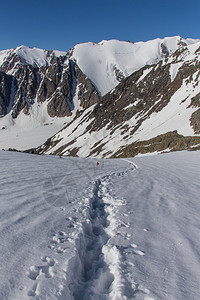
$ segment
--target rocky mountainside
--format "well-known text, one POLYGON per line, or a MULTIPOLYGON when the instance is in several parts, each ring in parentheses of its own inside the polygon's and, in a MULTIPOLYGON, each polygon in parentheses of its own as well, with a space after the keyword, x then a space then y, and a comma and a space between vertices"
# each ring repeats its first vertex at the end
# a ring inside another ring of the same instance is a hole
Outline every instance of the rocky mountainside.
MULTIPOLYGON (((38 105, 46 101, 47 112, 50 117, 61 117, 70 116, 75 105, 74 100, 75 95, 83 108, 91 105, 97 102, 99 98, 97 91, 92 83, 82 72, 75 62, 68 57, 70 56, 61 52, 62 56, 56 56, 54 52, 47 52, 44 61, 40 58, 38 63, 33 60, 33 59, 26 61, 15 51, 11 51, 4 60, 0 68, 2 75, 2 77, 4 73, 4 82, 7 78, 8 82, 12 81, 12 86, 8 83, 10 90, 6 97, 2 98, 0 109, 2 117, 9 113, 8 107, 11 106, 11 112, 12 118, 16 118, 22 112, 25 114, 31 114, 31 107, 36 101, 38 105), (5 76, 6 74, 10 74, 8 78, 5 76)), ((19 51, 23 51, 20 47, 19 51)))
POLYGON ((37 149, 38 153, 43 153, 65 155, 90 156, 117 157, 124 157, 131 156, 141 153, 166 151, 188 149, 192 149, 200 144, 200 43, 188 46, 184 45, 170 56, 163 59, 156 64, 150 66, 146 66, 135 72, 130 76, 122 81, 117 87, 103 97, 101 101, 93 108, 88 109, 83 112, 70 124, 51 138, 43 145, 37 149))
POLYGON ((159 135, 161 140, 166 140, 166 133, 170 140, 178 139, 182 136, 192 136, 200 132, 199 117, 198 83, 199 53, 198 49, 200 40, 184 39, 177 37, 173 37, 145 42, 134 43, 115 41, 103 41, 98 44, 92 43, 78 44, 68 52, 54 51, 49 51, 22 46, 17 48, 0 52, 0 123, 1 135, 0 148, 15 148, 23 150, 43 145, 37 149, 38 153, 60 154, 84 156, 102 156, 106 157, 134 155, 138 152, 165 150, 166 146, 148 148, 147 145, 158 143, 153 140, 159 135), (137 143, 151 139, 146 146, 137 143), (63 129, 54 135, 61 128, 63 129))
POLYGON ((103 96, 129 75, 147 65, 151 65, 168 56, 181 47, 197 42, 197 40, 188 39, 184 40, 179 37, 157 39, 152 41, 135 43, 115 41, 103 41, 99 44, 91 43, 80 44, 76 46, 68 52, 54 51, 50 51, 22 46, 15 49, 0 51, 0 71, 13 77, 12 86, 9 95, 3 100, 0 108, 2 112, 1 116, 5 116, 9 112, 8 107, 11 107, 13 119, 17 117, 21 111, 26 114, 31 114, 31 106, 35 103, 40 104, 47 101, 47 112, 50 117, 63 117, 71 115, 71 112, 78 109, 73 102, 77 101, 83 109, 97 102, 99 96, 103 96), (76 94, 78 99, 73 100, 76 94))

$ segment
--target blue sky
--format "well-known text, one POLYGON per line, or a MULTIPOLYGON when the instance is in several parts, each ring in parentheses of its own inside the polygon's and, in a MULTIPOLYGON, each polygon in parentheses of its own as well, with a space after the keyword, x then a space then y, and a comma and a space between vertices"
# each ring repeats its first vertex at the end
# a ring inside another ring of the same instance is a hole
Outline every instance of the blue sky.
POLYGON ((24 45, 46 49, 55 49, 67 51, 77 43, 92 41, 93 42, 98 42, 104 39, 110 39, 129 40, 133 42, 144 41, 160 37, 179 35, 183 37, 200 38, 199 24, 200 4, 200 0, 151 0, 142 0, 138 1, 134 0, 100 0, 71 1, 65 0, 9 0, 1 2, 1 13, 0 22, 1 28, 0 49, 6 49, 24 45))

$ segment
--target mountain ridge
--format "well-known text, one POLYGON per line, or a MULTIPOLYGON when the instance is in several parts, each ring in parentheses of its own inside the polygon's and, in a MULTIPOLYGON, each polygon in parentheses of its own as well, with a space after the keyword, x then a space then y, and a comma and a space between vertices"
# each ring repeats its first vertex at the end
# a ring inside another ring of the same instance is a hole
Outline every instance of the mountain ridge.
MULTIPOLYGON (((0 122, 2 141, 0 147, 4 148, 9 147, 24 150, 42 145, 46 140, 50 141, 52 136, 64 127, 71 131, 71 137, 81 125, 87 127, 88 133, 83 132, 86 144, 81 146, 68 136, 70 132, 66 132, 67 143, 68 147, 64 150, 64 145, 60 146, 63 150, 59 154, 90 155, 98 155, 111 156, 115 154, 109 145, 107 153, 101 149, 114 142, 116 147, 124 147, 137 140, 145 140, 167 133, 164 127, 162 131, 153 129, 153 135, 148 131, 144 135, 138 134, 139 130, 145 132, 146 128, 140 127, 147 123, 154 115, 166 110, 177 91, 185 84, 185 88, 191 82, 195 85, 194 81, 187 79, 187 75, 193 77, 198 68, 200 40, 186 39, 177 36, 172 38, 156 39, 151 41, 134 43, 114 40, 101 42, 97 44, 93 43, 78 44, 68 52, 50 51, 20 46, 13 50, 0 51, 0 72, 1 78, 0 93, 0 111, 1 115, 0 122), (25 137, 25 131, 33 133, 35 141, 30 142, 25 137), (13 142, 4 142, 7 136, 12 136, 13 142), (107 128, 111 128, 110 141, 108 141, 107 128), (36 133, 40 128, 42 137, 37 139, 36 133), (184 64, 185 75, 179 75, 184 64), (90 153, 82 151, 85 146, 90 153), (92 127, 83 125, 90 122, 92 127), (19 132, 21 139, 21 147, 14 145, 20 145, 19 132), (10 102, 7 96, 10 92, 10 102), (183 82, 189 80, 187 85, 183 82), (193 62, 193 67, 188 66, 193 62), (123 141, 119 137, 123 135, 123 141), (96 147, 100 150, 95 152, 96 147), (95 120, 91 123, 91 118, 95 120)), ((183 103, 185 98, 189 98, 185 115, 187 120, 190 110, 192 117, 188 132, 180 132, 180 128, 168 125, 168 131, 178 130, 178 133, 185 135, 194 135, 199 133, 199 111, 194 109, 194 105, 198 106, 198 92, 189 93, 184 89, 185 96, 181 98, 183 103)), ((51 154, 57 152, 56 148, 51 151, 44 143, 47 153, 51 154)), ((194 89, 198 91, 198 77, 194 89)), ((43 153, 42 146, 41 148, 36 151, 43 153)), ((55 147, 55 136, 52 140, 55 147)), ((80 140, 79 135, 74 138, 80 140)), ((120 154, 118 148, 115 153, 120 154)))
MULTIPOLYGON (((42 147, 37 150, 41 153, 56 154, 71 154, 83 156, 98 156, 111 157, 126 156, 126 152, 130 153, 130 144, 134 148, 132 155, 137 154, 137 148, 141 148, 141 142, 137 146, 137 142, 146 141, 153 139, 152 143, 158 143, 156 136, 160 137, 162 145, 156 148, 151 146, 151 152, 159 150, 162 151, 168 148, 175 150, 185 149, 200 143, 199 137, 188 139, 188 136, 194 136, 199 134, 199 126, 200 122, 199 117, 200 97, 200 88, 199 84, 200 68, 200 43, 195 44, 176 51, 172 56, 167 58, 152 66, 146 66, 125 79, 113 90, 102 98, 102 101, 95 106, 88 114, 81 116, 79 122, 76 120, 77 125, 73 128, 73 124, 68 126, 56 135, 42 147), (167 144, 163 141, 170 137, 167 144), (67 141, 66 145, 63 141, 67 141), (180 140, 183 145, 181 147, 180 140), (53 148, 51 142, 54 144, 53 148)), ((140 151, 145 152, 144 146, 140 151)))

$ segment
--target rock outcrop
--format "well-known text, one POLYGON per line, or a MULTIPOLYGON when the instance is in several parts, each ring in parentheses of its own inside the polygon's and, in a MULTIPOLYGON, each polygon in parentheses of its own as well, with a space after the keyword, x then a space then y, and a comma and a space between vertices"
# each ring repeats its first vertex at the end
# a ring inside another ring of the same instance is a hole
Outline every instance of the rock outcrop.
POLYGON ((52 56, 49 65, 45 65, 40 67, 28 64, 23 64, 21 60, 17 55, 12 53, 7 58, 0 68, 3 72, 0 78, 1 85, 6 87, 1 96, 1 115, 4 116, 7 114, 7 108, 10 102, 11 87, 12 79, 14 83, 13 92, 12 117, 16 118, 22 110, 24 114, 29 114, 31 106, 36 102, 39 104, 46 102, 47 104, 47 111, 50 117, 61 117, 70 116, 75 108, 74 102, 74 98, 77 93, 77 101, 80 102, 80 106, 84 109, 98 102, 100 97, 95 87, 92 83, 82 72, 75 62, 67 56, 52 56), (8 77, 5 72, 12 74, 8 77))
POLYGON ((11 103, 9 103, 13 100, 11 99, 12 93, 13 80, 12 76, 7 75, 3 72, 0 72, 0 117, 1 117, 5 116, 8 112, 9 107, 11 103))

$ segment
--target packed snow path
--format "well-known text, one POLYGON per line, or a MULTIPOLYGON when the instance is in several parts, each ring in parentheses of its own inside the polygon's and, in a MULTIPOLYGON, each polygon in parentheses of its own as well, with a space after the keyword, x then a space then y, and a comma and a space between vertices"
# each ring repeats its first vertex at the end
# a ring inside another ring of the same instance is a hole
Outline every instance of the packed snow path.
POLYGON ((117 209, 117 206, 125 205, 125 201, 112 197, 109 192, 109 188, 111 185, 112 177, 117 176, 123 176, 129 172, 134 170, 136 166, 129 162, 132 167, 127 171, 104 176, 95 181, 93 191, 89 198, 85 199, 89 208, 88 218, 82 226, 83 230, 77 242, 77 259, 76 264, 78 271, 73 278, 71 288, 72 295, 75 300, 98 299, 127 299, 125 296, 135 295, 136 288, 131 286, 127 279, 125 283, 123 282, 119 271, 121 262, 120 254, 116 246, 111 243, 111 238, 115 235, 117 227, 121 225, 115 217, 114 211, 117 209))

